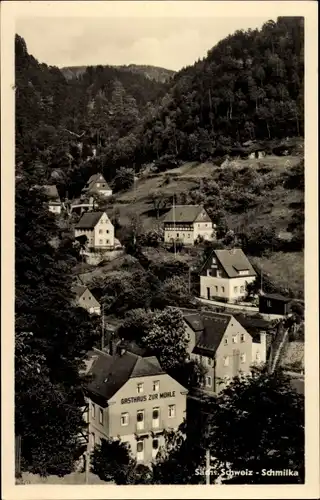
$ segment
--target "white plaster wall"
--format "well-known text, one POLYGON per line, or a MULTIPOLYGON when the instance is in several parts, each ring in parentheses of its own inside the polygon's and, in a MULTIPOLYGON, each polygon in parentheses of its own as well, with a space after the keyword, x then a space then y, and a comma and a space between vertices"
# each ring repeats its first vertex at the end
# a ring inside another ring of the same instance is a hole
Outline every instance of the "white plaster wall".
POLYGON ((206 240, 211 241, 215 240, 216 239, 214 233, 213 223, 211 222, 198 222, 194 223, 194 238, 195 240, 200 236, 206 240))

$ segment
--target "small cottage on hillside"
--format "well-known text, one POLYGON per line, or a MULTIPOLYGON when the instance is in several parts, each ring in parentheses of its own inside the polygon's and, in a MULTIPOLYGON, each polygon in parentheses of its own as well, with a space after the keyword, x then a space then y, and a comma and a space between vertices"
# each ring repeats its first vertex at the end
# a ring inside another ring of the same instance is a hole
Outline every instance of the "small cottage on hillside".
POLYGON ((72 290, 75 295, 75 304, 87 310, 89 314, 93 314, 100 315, 101 313, 101 308, 99 303, 87 286, 83 285, 75 285, 72 290))
POLYGON ((56 185, 44 185, 43 187, 48 198, 48 205, 49 211, 56 214, 60 214, 61 213, 62 205, 61 201, 56 185))
POLYGON ((97 249, 113 249, 115 245, 114 238, 114 227, 108 216, 105 212, 88 212, 83 214, 80 220, 75 227, 75 238, 85 235, 87 239, 88 248, 97 249))
POLYGON ((279 315, 283 315, 285 316, 290 313, 290 308, 292 299, 283 296, 279 294, 263 294, 259 296, 259 311, 260 313, 272 315, 272 314, 279 315))
POLYGON ((246 296, 246 284, 252 283, 256 278, 256 273, 248 259, 239 247, 234 249, 218 249, 213 251, 204 264, 200 272, 200 297, 207 299, 224 299, 228 302, 234 302, 246 296))
POLYGON ((189 338, 189 344, 188 349, 191 359, 195 359, 202 364, 203 364, 207 371, 202 389, 216 394, 226 387, 233 378, 242 374, 250 374, 252 365, 258 365, 266 361, 266 336, 264 332, 257 334, 253 334, 248 332, 235 317, 231 315, 205 311, 194 311, 190 310, 183 313, 186 328, 189 338))
POLYGON ((164 219, 164 239, 165 243, 171 243, 175 241, 179 241, 185 245, 193 245, 199 237, 205 239, 203 240, 211 241, 216 239, 214 226, 212 221, 205 209, 199 205, 179 205, 177 206, 173 206, 164 219))
POLYGON ((105 197, 110 197, 112 194, 112 190, 101 173, 98 173, 91 176, 82 191, 83 194, 90 195, 95 194, 99 194, 105 197))

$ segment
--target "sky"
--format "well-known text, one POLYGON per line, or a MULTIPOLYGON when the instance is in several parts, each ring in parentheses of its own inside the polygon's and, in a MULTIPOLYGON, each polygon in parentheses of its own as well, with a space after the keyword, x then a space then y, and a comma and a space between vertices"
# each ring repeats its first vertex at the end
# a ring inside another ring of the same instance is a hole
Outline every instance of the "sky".
POLYGON ((261 28, 262 24, 272 17, 218 17, 214 16, 190 17, 183 17, 183 10, 180 16, 169 17, 169 13, 156 17, 137 16, 133 17, 118 16, 82 17, 22 17, 16 19, 15 31, 25 39, 29 53, 41 62, 60 67, 69 66, 146 64, 176 70, 192 64, 197 60, 204 57, 209 49, 222 39, 240 29, 261 28))

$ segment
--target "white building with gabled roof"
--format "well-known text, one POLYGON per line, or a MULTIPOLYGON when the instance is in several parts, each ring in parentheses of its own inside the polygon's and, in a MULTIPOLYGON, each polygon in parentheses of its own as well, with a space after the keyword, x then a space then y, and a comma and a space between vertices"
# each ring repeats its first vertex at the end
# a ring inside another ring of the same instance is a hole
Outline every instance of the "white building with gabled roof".
POLYGON ((97 249, 113 249, 115 245, 114 232, 114 227, 106 212, 88 212, 83 214, 80 220, 75 227, 74 234, 76 238, 85 235, 88 241, 87 242, 88 248, 97 249))
POLYGON ((207 241, 211 241, 216 239, 215 231, 215 227, 210 217, 204 208, 199 205, 178 205, 173 207, 166 215, 163 222, 164 223, 165 243, 171 243, 175 241, 179 241, 185 245, 194 245, 197 239, 201 238, 207 241))
POLYGON ((105 197, 109 197, 112 196, 112 190, 101 173, 98 173, 91 176, 88 181, 84 188, 82 189, 82 193, 88 195, 99 194, 105 197))

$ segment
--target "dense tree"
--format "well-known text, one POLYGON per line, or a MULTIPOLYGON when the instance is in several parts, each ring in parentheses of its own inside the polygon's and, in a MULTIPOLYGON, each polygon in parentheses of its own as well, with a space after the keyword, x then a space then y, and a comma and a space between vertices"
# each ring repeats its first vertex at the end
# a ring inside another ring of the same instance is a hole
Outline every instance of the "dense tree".
POLYGON ((144 345, 157 356, 163 369, 170 369, 179 364, 184 363, 187 359, 187 353, 188 337, 183 319, 182 313, 177 309, 169 307, 156 314, 153 320, 152 328, 149 331, 141 340, 142 345, 144 345))
MULTIPOLYGON (((225 469, 227 463, 231 470, 253 470, 253 476, 238 476, 227 482, 249 484, 304 483, 304 409, 303 396, 299 394, 291 387, 290 380, 280 372, 271 375, 263 372, 257 372, 251 376, 240 379, 236 378, 217 398, 211 409, 210 422, 210 434, 208 443, 211 453, 215 458, 221 469, 225 469), (263 470, 276 470, 291 469, 297 476, 272 476, 264 475, 263 470)), ((224 475, 224 481, 231 477, 224 475)))
POLYGON ((113 188, 115 192, 120 191, 127 190, 133 186, 134 180, 134 170, 130 168, 121 167, 116 173, 116 174, 113 180, 113 188))
POLYGON ((111 439, 103 439, 100 445, 96 445, 91 456, 91 471, 101 479, 107 482, 115 481, 116 483, 121 482, 126 475, 131 462, 130 449, 127 444, 115 439, 109 438, 111 439))
POLYGON ((15 424, 16 434, 22 437, 22 465, 24 469, 45 475, 50 473, 65 474, 71 471, 79 446, 78 435, 84 424, 81 407, 83 406, 82 385, 79 373, 83 357, 95 340, 96 325, 84 309, 75 307, 71 290, 72 280, 71 270, 76 261, 77 252, 71 239, 60 239, 58 229, 54 216, 48 212, 45 193, 29 184, 29 178, 25 177, 16 184, 16 229, 15 238, 16 248, 15 275, 16 283, 15 314, 16 346, 16 415, 15 424), (31 332, 27 336, 23 332, 31 332))

